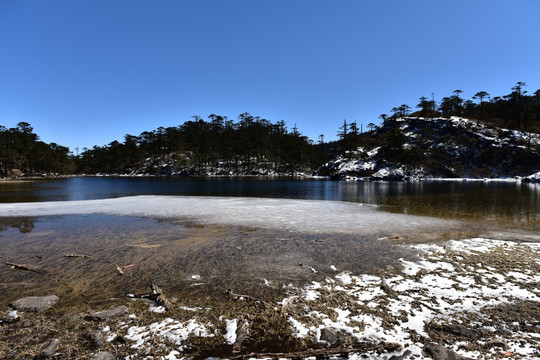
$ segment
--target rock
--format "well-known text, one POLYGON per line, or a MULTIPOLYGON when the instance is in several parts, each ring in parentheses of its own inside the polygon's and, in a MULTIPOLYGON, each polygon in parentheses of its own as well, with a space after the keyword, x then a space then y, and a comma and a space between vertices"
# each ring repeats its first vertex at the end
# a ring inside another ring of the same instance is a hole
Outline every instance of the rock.
POLYGON ((381 276, 381 289, 385 291, 389 297, 396 297, 396 293, 395 292, 388 284, 383 276, 382 278, 381 276))
POLYGON ((336 344, 340 341, 340 338, 338 332, 333 329, 329 328, 323 328, 321 331, 320 339, 321 341, 325 341, 329 346, 332 346, 336 344))
POLYGON ((411 352, 410 350, 406 350, 402 355, 394 355, 388 360, 404 360, 409 359, 409 354, 410 356, 411 352))
POLYGON ((11 303, 10 306, 20 311, 42 311, 54 305, 59 299, 56 295, 48 295, 50 296, 38 297, 27 297, 19 299, 11 303))
POLYGON ((498 347, 503 349, 507 349, 508 347, 508 346, 503 338, 497 337, 496 337, 491 340, 492 341, 486 342, 486 346, 490 347, 498 347))
POLYGON ((128 310, 126 306, 118 306, 118 307, 108 310, 86 315, 85 318, 88 320, 101 321, 126 314, 128 310))
POLYGON ((114 354, 110 352, 99 352, 90 360, 116 360, 116 358, 114 354))
POLYGON ((445 347, 440 345, 429 345, 424 349, 427 354, 436 360, 474 360, 467 357, 464 357, 445 347))
POLYGON ((35 357, 35 359, 46 359, 51 358, 54 354, 55 349, 59 343, 59 340, 55 339, 53 339, 46 348, 45 348, 38 353, 35 357))
POLYGON ((128 339, 124 336, 121 335, 117 336, 116 336, 113 341, 120 344, 126 344, 128 343, 128 339))
POLYGON ((93 348, 96 349, 103 347, 105 343, 102 333, 99 331, 92 331, 87 334, 86 337, 90 343, 93 348))
POLYGON ((10 178, 18 178, 24 176, 24 173, 19 169, 11 169, 7 171, 10 178))
POLYGON ((451 324, 449 325, 443 325, 442 328, 443 331, 460 337, 463 337, 471 339, 476 339, 480 338, 480 334, 478 332, 463 325, 457 324, 451 324))

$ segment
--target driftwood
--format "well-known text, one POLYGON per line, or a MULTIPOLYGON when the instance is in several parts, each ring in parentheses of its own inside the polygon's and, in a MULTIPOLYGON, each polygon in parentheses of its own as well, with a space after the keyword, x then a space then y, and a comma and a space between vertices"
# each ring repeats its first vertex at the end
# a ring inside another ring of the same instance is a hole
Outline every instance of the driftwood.
POLYGON ((65 254, 64 257, 71 258, 88 258, 92 256, 81 254, 65 254))
MULTIPOLYGON (((228 359, 234 360, 238 359, 261 358, 265 358, 278 359, 276 358, 302 359, 310 357, 325 358, 333 355, 357 353, 360 354, 372 351, 388 351, 388 352, 401 350, 401 346, 399 344, 391 343, 380 343, 378 344, 366 344, 362 346, 342 348, 318 349, 312 349, 298 352, 284 353, 258 353, 242 354, 227 356, 228 359)), ((194 358, 198 358, 197 354, 194 358)))
POLYGON ((235 300, 244 299, 256 302, 261 304, 266 307, 270 307, 267 303, 262 300, 258 298, 253 297, 248 295, 238 294, 234 293, 231 289, 226 289, 226 294, 227 294, 235 300))
POLYGON ((24 264, 18 264, 10 262, 6 262, 4 263, 8 266, 11 266, 16 269, 28 271, 39 273, 40 272, 38 269, 29 267, 24 264))
POLYGON ((172 305, 170 301, 164 296, 161 289, 155 284, 150 284, 151 292, 147 293, 139 294, 128 294, 127 297, 132 298, 137 298, 148 299, 156 302, 158 306, 162 306, 168 311, 172 310, 172 305))
POLYGON ((164 306, 165 310, 170 311, 172 309, 172 305, 168 299, 164 296, 161 290, 157 285, 153 284, 150 285, 151 290, 154 295, 155 299, 154 299, 159 306, 164 306))
POLYGON ((116 269, 119 275, 124 275, 124 273, 121 267, 117 264, 116 265, 116 269))
POLYGON ((149 292, 151 293, 137 294, 128 294, 126 295, 128 298, 132 298, 149 299, 154 300, 157 296, 162 295, 159 293, 155 294, 157 293, 149 292))
POLYGON ((135 266, 135 264, 131 264, 126 266, 121 267, 117 264, 114 265, 116 265, 116 269, 119 275, 124 275, 124 271, 123 270, 130 268, 135 266))

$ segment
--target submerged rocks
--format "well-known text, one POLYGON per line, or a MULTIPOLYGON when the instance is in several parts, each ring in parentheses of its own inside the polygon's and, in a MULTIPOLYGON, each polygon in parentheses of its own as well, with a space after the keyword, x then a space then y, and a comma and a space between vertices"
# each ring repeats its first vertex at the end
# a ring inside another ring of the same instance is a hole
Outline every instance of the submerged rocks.
POLYGON ((115 317, 123 315, 127 313, 128 309, 126 306, 118 306, 118 307, 108 310, 86 315, 85 318, 87 320, 102 321, 115 317))
POLYGON ((59 299, 59 297, 55 295, 48 295, 50 296, 37 297, 35 296, 22 298, 15 301, 10 304, 10 306, 17 310, 22 311, 43 311, 49 308, 55 304, 59 299))

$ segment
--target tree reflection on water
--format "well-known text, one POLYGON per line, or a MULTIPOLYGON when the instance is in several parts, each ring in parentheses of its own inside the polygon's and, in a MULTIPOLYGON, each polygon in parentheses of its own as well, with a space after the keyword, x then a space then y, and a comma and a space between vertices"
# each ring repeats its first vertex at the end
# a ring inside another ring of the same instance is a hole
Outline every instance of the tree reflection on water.
POLYGON ((22 218, 24 219, 18 218, 14 219, 6 218, 0 218, 0 231, 5 231, 11 228, 16 228, 22 233, 29 233, 35 228, 34 221, 28 218, 22 218))

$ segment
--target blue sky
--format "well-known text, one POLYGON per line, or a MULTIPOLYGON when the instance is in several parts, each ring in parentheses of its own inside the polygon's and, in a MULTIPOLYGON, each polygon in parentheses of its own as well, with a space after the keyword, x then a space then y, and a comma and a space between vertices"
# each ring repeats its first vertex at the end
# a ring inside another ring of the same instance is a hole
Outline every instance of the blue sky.
POLYGON ((72 149, 105 145, 115 140, 123 141, 124 134, 136 134, 162 126, 177 126, 197 114, 204 118, 213 113, 235 118, 246 111, 274 122, 284 119, 290 129, 296 124, 301 132, 315 141, 320 133, 333 140, 344 119, 361 123, 379 122, 378 115, 402 104, 414 107, 421 96, 441 98, 460 88, 467 99, 482 89, 495 96, 508 94, 517 81, 524 81, 530 93, 540 88, 540 0, 507 1, 359 0, 352 1, 236 0, 158 1, 116 0, 38 1, 0 0, 0 124, 11 128, 21 121, 29 122, 43 141, 59 143, 72 149))

